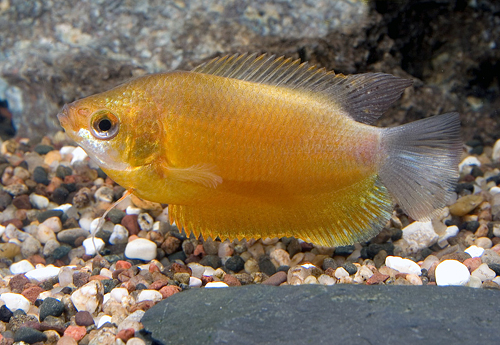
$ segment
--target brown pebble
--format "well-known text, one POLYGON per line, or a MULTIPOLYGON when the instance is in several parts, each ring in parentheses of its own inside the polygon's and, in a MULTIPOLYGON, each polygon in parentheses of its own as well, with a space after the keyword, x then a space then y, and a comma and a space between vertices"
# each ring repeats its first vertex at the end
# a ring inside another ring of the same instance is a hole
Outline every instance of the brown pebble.
POLYGON ((127 269, 131 268, 132 264, 129 262, 122 260, 118 260, 116 263, 115 268, 116 266, 116 270, 123 269, 127 269))
POLYGON ((192 274, 192 272, 190 268, 184 265, 174 262, 171 266, 170 268, 171 272, 176 273, 185 273, 192 274))
POLYGON ((25 298, 29 300, 33 305, 40 293, 44 291, 44 289, 38 286, 31 286, 23 291, 22 294, 25 298))
POLYGON ((241 282, 234 276, 230 274, 226 274, 223 281, 229 286, 241 286, 241 282))
POLYGON ((23 209, 27 210, 32 209, 32 206, 29 200, 29 196, 25 194, 17 196, 13 199, 12 203, 15 207, 19 209, 23 209))
POLYGON ((137 221, 138 217, 138 215, 125 215, 121 221, 121 225, 122 225, 128 230, 130 235, 136 235, 139 233, 140 229, 137 221))
POLYGON ((468 268, 471 273, 480 266, 482 262, 480 258, 476 257, 474 258, 469 258, 463 261, 463 264, 468 268))
POLYGON ((202 276, 201 281, 202 279, 202 284, 203 286, 210 282, 213 282, 214 280, 215 279, 211 276, 202 276))
POLYGON ((173 285, 169 285, 162 287, 159 291, 164 299, 169 297, 176 293, 177 293, 181 291, 180 287, 173 285))
POLYGON ((116 338, 121 340, 126 343, 129 339, 133 337, 135 333, 135 331, 133 328, 129 328, 127 329, 123 329, 117 333, 116 338))
POLYGON ((17 219, 13 218, 15 219, 10 219, 3 222, 2 221, 2 225, 6 227, 6 226, 10 224, 14 225, 17 229, 22 229, 23 225, 22 221, 19 219, 17 219))
POLYGON ((467 259, 471 258, 471 256, 467 253, 458 251, 453 253, 447 254, 442 256, 440 260, 441 262, 445 260, 456 260, 462 263, 467 259))
POLYGON ((267 285, 278 286, 287 281, 287 273, 283 271, 279 271, 277 272, 261 283, 264 285, 267 285))
POLYGON ((58 341, 56 345, 78 345, 77 341, 73 338, 70 336, 62 336, 58 341))
POLYGON ((16 293, 20 293, 25 289, 25 285, 29 283, 30 282, 28 278, 23 274, 19 274, 14 276, 10 279, 9 284, 8 284, 12 292, 16 293))
POLYGON ((193 254, 196 256, 200 256, 202 257, 206 255, 206 253, 202 244, 198 244, 194 250, 193 254))
POLYGON ((148 300, 146 301, 142 301, 138 303, 130 308, 130 312, 132 313, 137 310, 141 310, 146 311, 155 305, 155 302, 153 301, 148 300))
POLYGON ((488 231, 489 231, 487 224, 481 224, 478 228, 474 234, 477 237, 484 237, 488 235, 488 231))
POLYGON ((168 236, 162 244, 161 247, 165 252, 165 253, 169 255, 174 253, 180 250, 181 246, 181 240, 174 236, 168 236))
POLYGON ((29 261, 35 266, 39 264, 41 264, 45 265, 46 263, 46 262, 45 258, 38 254, 35 254, 27 258, 28 262, 29 261))
POLYGON ((331 267, 330 267, 325 270, 325 274, 326 274, 332 277, 335 277, 335 269, 331 267))
POLYGON ((162 280, 158 280, 153 282, 149 287, 149 289, 159 290, 160 289, 163 287, 168 285, 169 281, 168 279, 164 279, 162 280))
POLYGON ((374 272, 374 273, 366 282, 367 285, 373 285, 380 284, 386 281, 390 276, 379 272, 374 272))
POLYGON ((500 285, 490 280, 487 280, 482 283, 481 288, 490 289, 500 290, 500 285))
POLYGON ((76 287, 79 288, 84 285, 88 283, 90 280, 90 273, 86 272, 78 271, 73 274, 73 282, 76 287))
POLYGON ((86 326, 84 327, 90 326, 94 324, 94 320, 91 314, 87 311, 80 311, 75 314, 75 323, 79 326, 86 326))

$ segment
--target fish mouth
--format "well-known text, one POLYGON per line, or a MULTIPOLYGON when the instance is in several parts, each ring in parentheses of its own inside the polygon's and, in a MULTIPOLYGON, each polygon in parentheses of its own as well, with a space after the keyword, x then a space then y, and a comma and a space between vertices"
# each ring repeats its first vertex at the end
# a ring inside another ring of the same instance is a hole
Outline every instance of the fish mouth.
POLYGON ((61 125, 65 130, 67 132, 69 132, 71 129, 71 123, 69 114, 70 112, 68 104, 65 104, 62 109, 57 115, 57 117, 61 125))

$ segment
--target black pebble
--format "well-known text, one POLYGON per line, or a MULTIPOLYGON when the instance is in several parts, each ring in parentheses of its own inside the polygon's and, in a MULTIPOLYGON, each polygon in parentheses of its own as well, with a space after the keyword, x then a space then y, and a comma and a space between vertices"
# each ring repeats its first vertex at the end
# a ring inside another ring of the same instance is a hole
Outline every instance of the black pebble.
POLYGON ((51 297, 46 297, 48 298, 45 298, 41 306, 40 305, 39 314, 40 320, 43 321, 46 317, 50 315, 55 316, 59 316, 63 313, 64 309, 64 303, 56 299, 51 297))
MULTIPOLYGON (((209 266, 215 269, 219 268, 221 265, 221 260, 218 255, 206 255, 200 260, 200 264, 205 266, 209 266)), ((171 255, 167 258, 172 262, 173 262, 172 258, 176 253, 171 255)), ((185 255, 183 251, 177 252, 179 253, 183 253, 185 257, 185 255)))
POLYGON ((7 322, 9 322, 10 319, 13 315, 12 311, 8 309, 5 305, 2 305, 0 308, 0 321, 7 322))
POLYGON ((69 194, 69 192, 66 188, 59 186, 61 187, 57 187, 54 191, 51 198, 52 200, 53 201, 58 204, 62 204, 66 201, 69 194))
POLYGON ((279 266, 277 269, 277 273, 278 272, 282 271, 286 273, 289 271, 290 267, 287 265, 281 265, 283 266, 279 266))
POLYGON ((423 259, 424 257, 424 259, 428 256, 432 254, 433 252, 432 250, 428 248, 424 248, 423 250, 422 248, 421 255, 423 259))
POLYGON ((276 267, 268 256, 261 256, 263 257, 259 258, 259 263, 258 261, 260 271, 268 275, 269 276, 271 276, 276 273, 276 267))
POLYGON ((386 243, 380 244, 371 243, 367 248, 367 258, 374 258, 374 256, 378 254, 381 250, 385 250, 386 251, 388 255, 393 255, 394 251, 394 245, 391 241, 386 243))
POLYGON ((47 336, 42 332, 30 327, 21 327, 15 332, 14 337, 14 341, 17 342, 21 342, 21 341, 26 343, 31 344, 39 342, 43 342, 47 340, 47 336))
POLYGON ((480 225, 481 224, 477 221, 469 221, 464 223, 464 228, 469 231, 474 232, 477 230, 480 225))
POLYGON ((475 177, 483 176, 484 174, 482 170, 478 167, 477 166, 473 166, 473 167, 470 174, 475 177))
POLYGON ((113 289, 120 284, 120 281, 116 279, 105 279, 100 282, 103 284, 105 294, 110 292, 113 289))
POLYGON ((488 180, 486 180, 488 183, 492 181, 496 183, 494 184, 500 184, 500 174, 498 175, 492 176, 486 179, 488 180))
POLYGON ((142 290, 147 289, 147 286, 142 283, 140 283, 136 285, 135 289, 138 290, 142 290))
POLYGON ((355 249, 354 245, 349 245, 347 246, 340 246, 335 248, 335 255, 344 256, 348 256, 353 253, 355 249))
POLYGON ((53 147, 49 145, 44 145, 40 144, 40 145, 35 146, 34 151, 41 155, 44 155, 48 153, 49 152, 54 150, 54 147, 53 147))
POLYGON ((59 165, 56 170, 56 176, 61 179, 64 180, 65 177, 73 174, 73 172, 71 168, 66 166, 60 165, 59 165))
POLYGON ((50 182, 48 178, 48 174, 46 170, 42 167, 39 166, 34 169, 32 177, 35 182, 40 183, 46 185, 48 185, 50 182))
POLYGON ((228 258, 225 263, 225 267, 229 270, 233 271, 234 272, 238 272, 244 269, 244 261, 239 255, 235 255, 228 258))
POLYGON ((455 190, 456 193, 459 194, 465 190, 467 190, 473 192, 474 188, 474 186, 472 183, 464 182, 465 183, 460 183, 456 185, 455 190))
POLYGON ((70 252, 71 248, 70 246, 66 245, 62 245, 58 247, 53 251, 52 256, 55 260, 61 259, 67 255, 70 252))
POLYGON ((342 265, 342 267, 350 274, 348 275, 352 275, 356 273, 357 271, 357 267, 352 263, 347 262, 342 265))
POLYGON ((6 210, 5 209, 6 207, 12 203, 12 197, 7 192, 1 191, 0 192, 0 211, 6 210))
POLYGON ((53 217, 57 217, 62 218, 63 214, 63 211, 59 210, 47 210, 49 211, 45 211, 38 214, 37 219, 40 223, 44 222, 47 219, 53 217))
POLYGON ((325 272, 328 268, 332 268, 334 270, 338 268, 338 265, 336 261, 332 258, 325 258, 322 265, 322 268, 325 272))
POLYGON ((73 290, 71 287, 67 286, 65 287, 60 291, 64 294, 70 294, 74 291, 73 290))

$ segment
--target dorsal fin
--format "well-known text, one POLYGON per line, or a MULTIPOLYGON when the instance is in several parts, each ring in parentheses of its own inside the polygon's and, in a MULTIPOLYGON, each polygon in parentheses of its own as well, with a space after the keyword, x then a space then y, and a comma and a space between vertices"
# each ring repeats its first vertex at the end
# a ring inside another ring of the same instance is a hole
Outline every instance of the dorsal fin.
POLYGON ((321 93, 342 107, 357 121, 369 124, 374 123, 389 107, 393 102, 399 98, 404 89, 412 84, 412 80, 399 78, 389 74, 377 73, 368 73, 351 75, 347 76, 310 65, 306 62, 302 63, 298 60, 265 54, 260 55, 254 54, 241 54, 229 55, 213 59, 193 69, 193 72, 208 74, 252 82, 278 86, 299 90, 321 93))

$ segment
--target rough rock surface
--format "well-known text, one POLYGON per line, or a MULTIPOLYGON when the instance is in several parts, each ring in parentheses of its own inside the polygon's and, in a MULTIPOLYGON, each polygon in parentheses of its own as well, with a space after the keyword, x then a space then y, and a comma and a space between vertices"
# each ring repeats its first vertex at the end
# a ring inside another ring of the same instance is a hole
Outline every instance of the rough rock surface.
POLYGON ((251 2, 176 0, 164 1, 151 0, 136 2, 102 1, 83 2, 75 0, 55 3, 48 1, 3 1, 0 6, 0 29, 4 35, 0 43, 0 102, 6 99, 19 135, 31 137, 60 129, 55 114, 64 103, 107 89, 133 76, 179 68, 188 69, 201 61, 220 54, 250 51, 277 53, 306 60, 343 73, 380 71, 414 79, 414 87, 405 92, 399 106, 392 109, 380 122, 384 125, 406 122, 448 111, 458 110, 462 115, 466 140, 476 135, 489 144, 500 135, 500 122, 495 121, 500 105, 500 4, 496 1, 441 0, 418 2, 408 0, 367 2, 359 0, 277 1, 260 0, 251 2))
POLYGON ((451 341, 455 344, 494 344, 500 338, 500 322, 495 309, 490 302, 498 297, 496 291, 451 287, 422 287, 343 285, 327 286, 310 285, 273 287, 257 285, 234 288, 218 289, 196 289, 175 295, 161 302, 148 310, 142 319, 146 331, 151 332, 152 338, 162 344, 211 344, 215 343, 242 344, 408 344, 443 344, 451 341))

